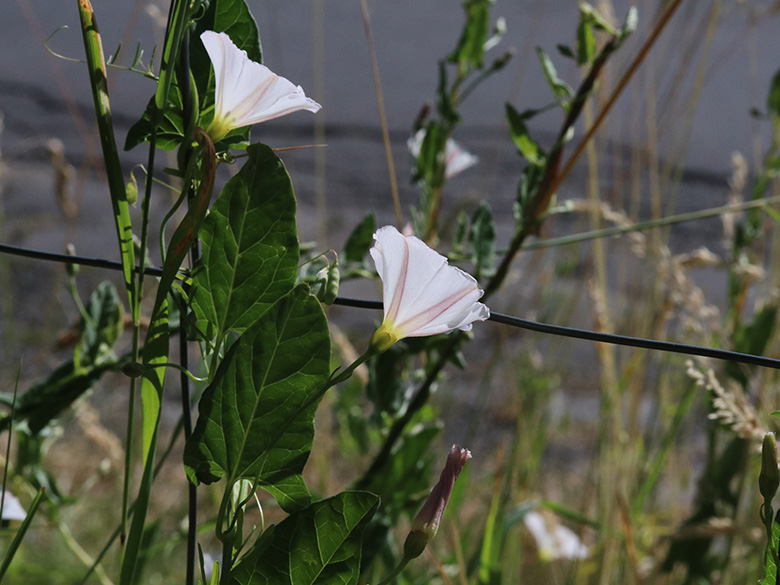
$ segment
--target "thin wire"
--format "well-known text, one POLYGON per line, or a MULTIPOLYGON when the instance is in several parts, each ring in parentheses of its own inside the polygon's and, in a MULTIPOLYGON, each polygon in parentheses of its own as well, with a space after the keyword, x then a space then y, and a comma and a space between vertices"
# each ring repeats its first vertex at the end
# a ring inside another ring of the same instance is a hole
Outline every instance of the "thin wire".
MULTIPOLYGON (((523 329, 542 333, 605 343, 698 356, 747 364, 780 370, 780 360, 762 356, 700 346, 612 334, 542 323, 491 311, 489 320, 499 323, 523 329)), ((107 260, 32 250, 0 243, 0 253, 4 253, 36 259, 89 266, 122 271, 122 263, 107 260)), ((333 304, 364 309, 382 310, 383 302, 343 297, 337 297, 333 304)), ((144 273, 154 276, 162 276, 162 269, 154 267, 145 267, 144 273)))
MULTIPOLYGON (((12 255, 56 262, 116 270, 122 270, 122 264, 119 262, 96 258, 77 256, 72 256, 67 254, 39 251, 19 247, 0 243, 0 253, 6 253, 12 255)), ((162 269, 154 267, 145 267, 144 271, 146 275, 161 276, 163 272, 162 269)), ((139 268, 137 265, 134 271, 139 272, 139 268)))
MULTIPOLYGON (((692 345, 612 334, 602 333, 586 330, 542 323, 491 311, 489 320, 499 323, 519 328, 548 334, 626 346, 636 347, 711 358, 736 362, 776 369, 780 369, 780 360, 756 355, 692 345)), ((340 305, 361 308, 382 310, 383 306, 382 302, 338 297, 334 303, 340 305)))

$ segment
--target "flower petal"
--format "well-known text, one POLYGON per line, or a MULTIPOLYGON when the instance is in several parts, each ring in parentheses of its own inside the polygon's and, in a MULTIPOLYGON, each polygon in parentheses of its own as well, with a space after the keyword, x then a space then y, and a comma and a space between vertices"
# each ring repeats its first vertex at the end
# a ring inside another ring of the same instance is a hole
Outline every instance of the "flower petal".
MULTIPOLYGON (((452 138, 448 138, 445 147, 445 178, 449 179, 469 168, 477 164, 479 160, 478 156, 473 155, 461 146, 452 138)), ((410 152, 415 159, 419 157, 426 134, 426 129, 422 128, 407 140, 407 146, 410 152)))
POLYGON ((231 129, 254 124, 276 118, 299 110, 318 111, 321 107, 318 103, 305 96, 303 89, 286 79, 275 74, 262 64, 250 60, 246 53, 235 45, 226 33, 217 33, 213 31, 205 31, 200 37, 212 62, 215 74, 215 119, 225 120, 231 129))
POLYGON ((461 270, 448 264, 447 259, 430 248, 415 236, 402 236, 393 226, 385 226, 373 234, 377 244, 370 251, 383 284, 383 293, 385 313, 384 322, 392 328, 398 338, 432 335, 451 331, 455 329, 470 330, 472 321, 488 319, 489 311, 485 305, 477 302, 483 294, 474 278, 461 270))

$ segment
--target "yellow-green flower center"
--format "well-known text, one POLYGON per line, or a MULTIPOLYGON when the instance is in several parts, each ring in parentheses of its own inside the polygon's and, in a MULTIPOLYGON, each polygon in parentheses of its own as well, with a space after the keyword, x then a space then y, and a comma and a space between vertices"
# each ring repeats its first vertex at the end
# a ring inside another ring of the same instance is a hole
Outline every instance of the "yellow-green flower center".
POLYGON ((391 326, 386 323, 382 323, 382 325, 377 329, 372 337, 370 344, 370 349, 377 353, 382 353, 386 351, 401 338, 396 330, 391 326))
POLYGON ((206 132, 214 143, 216 143, 221 140, 233 129, 231 120, 229 118, 221 116, 215 116, 207 128, 206 132))

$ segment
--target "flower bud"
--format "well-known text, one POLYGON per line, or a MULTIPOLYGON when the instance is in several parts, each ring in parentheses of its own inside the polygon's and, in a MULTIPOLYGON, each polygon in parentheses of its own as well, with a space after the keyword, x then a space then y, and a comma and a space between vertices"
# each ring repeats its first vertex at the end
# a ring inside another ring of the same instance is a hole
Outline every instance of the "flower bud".
POLYGON ((759 489, 764 500, 768 502, 772 500, 780 486, 780 471, 778 470, 777 451, 774 433, 767 433, 764 437, 762 447, 762 457, 761 470, 759 476, 759 489))
POLYGON ((454 487, 455 481, 461 472, 467 460, 471 458, 470 450, 453 445, 439 480, 422 508, 413 521, 411 530, 404 544, 404 554, 407 559, 417 558, 423 552, 428 542, 432 540, 437 532, 444 512, 454 487))
POLYGON ((127 376, 133 378, 143 375, 148 368, 144 365, 138 362, 127 362, 120 367, 120 371, 127 376))

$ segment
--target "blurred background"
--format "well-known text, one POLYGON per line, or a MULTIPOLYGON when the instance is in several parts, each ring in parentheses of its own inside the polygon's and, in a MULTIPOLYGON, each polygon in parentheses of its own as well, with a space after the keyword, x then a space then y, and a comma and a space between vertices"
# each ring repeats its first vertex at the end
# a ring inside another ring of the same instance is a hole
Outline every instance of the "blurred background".
MULTIPOLYGON (((450 371, 435 400, 445 420, 441 444, 465 443, 475 451, 474 467, 489 476, 514 455, 523 460, 524 476, 514 484, 515 503, 539 497, 564 500, 573 509, 615 517, 602 486, 631 484, 627 477, 646 477, 641 464, 662 448, 664 472, 639 546, 648 563, 630 562, 649 574, 663 564, 669 534, 694 510, 712 406, 705 392, 697 396, 692 410, 679 410, 691 382, 683 358, 541 336, 485 324, 466 348, 467 372, 450 371)), ((557 195, 561 209, 546 222, 540 239, 712 208, 748 198, 778 129, 766 116, 769 88, 780 63, 779 4, 765 1, 684 0, 557 195)), ((58 252, 72 242, 80 255, 118 259, 93 112, 75 1, 5 0, 0 21, 0 243, 58 252)), ((359 2, 247 0, 259 26, 265 65, 302 87, 324 107, 315 117, 302 112, 254 127, 252 138, 275 148, 327 144, 280 153, 292 177, 298 199, 300 240, 340 251, 353 228, 367 213, 375 213, 378 226, 396 222, 363 14, 359 2)), ((734 304, 727 294, 737 213, 677 224, 644 233, 523 252, 503 293, 493 299, 492 310, 545 322, 729 348, 734 304)), ((560 77, 576 88, 583 77, 579 67, 556 50, 557 44, 573 45, 579 18, 577 2, 559 0, 495 0, 492 19, 505 18, 506 34, 490 58, 514 49, 512 61, 467 97, 454 138, 480 162, 451 180, 445 188, 441 241, 450 239, 458 210, 471 213, 483 199, 491 204, 501 251, 514 230, 513 206, 523 165, 504 121, 507 101, 519 111, 547 106, 554 101, 535 54, 538 45, 552 57, 560 77)), ((369 15, 404 220, 418 200, 407 143, 420 109, 435 99, 439 61, 456 47, 465 14, 455 0, 368 0, 369 15)), ((64 267, 0 254, 0 382, 8 388, 22 363, 21 390, 52 370, 69 355, 67 334, 79 316, 67 292, 64 267)), ((121 376, 101 382, 93 420, 66 418, 65 426, 82 434, 79 443, 53 444, 50 465, 68 493, 83 495, 96 487, 107 501, 119 483, 98 470, 120 456, 122 439, 107 429, 121 428, 126 402, 121 376), (74 448, 95 454, 95 460, 73 456, 74 448)), ((122 46, 117 65, 128 65, 140 41, 146 65, 164 29, 167 5, 161 1, 94 0, 94 7, 107 56, 122 46)), ((638 28, 604 71, 571 145, 576 145, 648 37, 665 3, 602 1, 594 7, 616 26, 623 22, 631 5, 638 9, 638 28)), ((120 144, 155 90, 152 81, 120 67, 108 71, 115 127, 120 144)), ((779 298, 775 224, 766 228, 760 254, 746 262, 756 275, 739 309, 747 320, 779 298)), ((329 314, 360 350, 378 315, 334 306, 329 314)), ((766 414, 776 408, 773 375, 745 399, 755 413, 752 440, 773 427, 766 414)), ((563 120, 559 109, 531 119, 530 134, 548 149, 563 120)), ((757 508, 744 503, 745 517, 731 516, 741 546, 756 547, 757 508)), ((313 457, 323 490, 344 485, 345 480, 328 476, 326 454, 340 448, 336 437, 313 457)), ((343 283, 342 294, 377 299, 378 288, 364 281, 343 283)), ((107 274, 83 268, 78 285, 85 297, 107 274)), ((121 154, 127 174, 147 157, 143 147, 121 154)), ((180 506, 174 489, 157 505, 180 506)), ((182 485, 180 467, 170 469, 171 485, 182 485)), ((161 190, 157 211, 169 207, 170 197, 161 190)), ((551 572, 561 583, 569 573, 551 572)))

